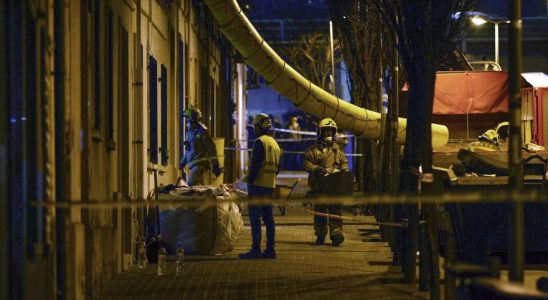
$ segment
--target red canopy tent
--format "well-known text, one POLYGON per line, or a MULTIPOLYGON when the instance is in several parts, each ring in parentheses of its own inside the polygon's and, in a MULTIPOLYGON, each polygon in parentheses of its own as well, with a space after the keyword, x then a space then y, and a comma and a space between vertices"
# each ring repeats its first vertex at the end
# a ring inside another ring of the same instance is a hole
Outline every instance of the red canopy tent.
MULTIPOLYGON (((498 123, 508 120, 507 114, 509 106, 508 99, 508 73, 504 71, 460 71, 456 72, 438 72, 436 78, 433 111, 433 122, 440 123, 448 126, 451 139, 474 139, 485 130, 495 127, 498 123)), ((524 73, 523 78, 522 91, 522 127, 524 141, 547 146, 548 142, 548 129, 544 130, 544 127, 548 127, 548 77, 542 73, 524 73)))
POLYGON ((493 128, 499 123, 507 120, 508 104, 508 73, 503 71, 457 71, 455 72, 438 72, 436 78, 433 111, 433 122, 446 125, 449 129, 451 139, 475 139, 483 132, 488 129, 493 128))
POLYGON ((468 72, 438 72, 436 78, 433 112, 436 115, 478 114, 491 113, 503 113, 508 112, 508 86, 507 82, 508 76, 507 72, 495 71, 472 71, 468 72))

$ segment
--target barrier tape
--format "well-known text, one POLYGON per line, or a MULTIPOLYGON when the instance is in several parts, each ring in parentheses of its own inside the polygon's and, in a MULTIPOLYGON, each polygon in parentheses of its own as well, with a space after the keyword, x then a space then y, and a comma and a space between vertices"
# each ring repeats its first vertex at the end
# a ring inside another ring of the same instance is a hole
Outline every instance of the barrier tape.
POLYGON ((309 131, 303 131, 286 129, 278 128, 272 128, 269 130, 276 132, 290 133, 294 133, 302 135, 317 136, 317 132, 309 131))
POLYGON ((292 209, 301 211, 317 216, 325 217, 333 219, 345 220, 354 221, 359 221, 363 225, 373 225, 386 226, 401 227, 406 228, 408 227, 407 222, 363 222, 362 218, 350 217, 339 215, 318 212, 303 208, 285 204, 277 204, 280 206, 292 209))
MULTIPOLYGON (((373 204, 443 204, 448 203, 471 204, 488 204, 507 203, 511 202, 518 203, 525 203, 529 202, 534 203, 548 204, 548 200, 545 194, 538 191, 533 191, 517 193, 509 193, 506 191, 490 191, 492 192, 454 193, 447 193, 435 196, 433 195, 402 195, 398 196, 380 195, 337 197, 332 198, 328 197, 318 197, 313 199, 301 197, 297 198, 283 199, 283 202, 296 203, 301 203, 303 201, 325 205, 332 204, 339 204, 345 206, 351 206, 373 204)), ((234 199, 228 198, 216 198, 212 195, 206 196, 166 196, 174 199, 166 199, 162 196, 159 201, 155 201, 143 199, 136 199, 132 201, 120 201, 114 202, 110 200, 99 202, 83 202, 79 201, 59 202, 53 202, 33 201, 28 204, 32 207, 42 207, 66 209, 74 208, 89 209, 121 208, 144 207, 199 207, 205 205, 209 205, 213 206, 225 202, 229 203, 234 202, 245 203, 252 205, 279 205, 281 200, 269 198, 262 198, 246 199, 238 198, 234 199)))
MULTIPOLYGON (((250 152, 253 150, 248 148, 229 147, 225 147, 224 149, 226 150, 235 151, 245 151, 250 152)), ((301 154, 303 155, 307 152, 301 151, 294 151, 288 150, 284 150, 283 149, 282 154, 301 154)), ((361 154, 356 154, 352 153, 348 154, 345 153, 345 156, 354 157, 359 157, 364 156, 361 154)))
MULTIPOLYGON (((276 132, 290 133, 294 133, 304 135, 317 136, 317 132, 309 131, 303 131, 286 129, 278 128, 272 128, 269 130, 276 132)), ((354 137, 354 135, 350 134, 337 134, 338 137, 354 137)))
MULTIPOLYGON (((296 142, 313 141, 317 141, 317 138, 273 138, 278 142, 296 142)), ((231 141, 240 142, 253 142, 256 140, 254 139, 240 139, 238 140, 233 140, 231 141)))

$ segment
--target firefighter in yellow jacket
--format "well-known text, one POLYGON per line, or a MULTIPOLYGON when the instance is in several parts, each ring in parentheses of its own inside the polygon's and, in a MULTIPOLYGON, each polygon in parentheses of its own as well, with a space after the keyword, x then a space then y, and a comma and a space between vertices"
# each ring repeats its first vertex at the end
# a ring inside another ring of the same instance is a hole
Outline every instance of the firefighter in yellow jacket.
POLYGON ((201 121, 202 115, 200 110, 196 108, 190 108, 185 110, 183 115, 187 120, 187 129, 185 141, 185 146, 186 152, 180 162, 181 170, 188 166, 190 173, 187 181, 190 186, 198 185, 202 185, 210 183, 210 169, 218 177, 222 171, 217 158, 217 151, 214 143, 208 132, 207 128, 201 121))
MULTIPOLYGON (((330 118, 324 118, 318 125, 318 138, 317 143, 311 146, 305 154, 304 165, 305 170, 309 173, 308 183, 311 189, 310 196, 320 196, 326 193, 325 181, 323 179, 328 175, 338 172, 349 172, 348 162, 345 155, 344 151, 335 140, 337 129, 336 123, 330 118)), ((316 238, 316 245, 323 245, 328 232, 327 223, 329 222, 329 228, 331 241, 333 245, 338 246, 344 241, 344 236, 342 230, 342 219, 329 218, 328 222, 327 217, 314 216, 314 226, 316 238)), ((342 205, 314 205, 314 211, 322 213, 326 213, 342 216, 342 205)))
POLYGON ((467 146, 467 150, 474 152, 480 151, 500 151, 499 144, 499 135, 497 131, 493 129, 489 129, 483 133, 478 137, 478 141, 474 141, 467 146))
MULTIPOLYGON (((272 121, 268 115, 261 113, 254 118, 254 134, 257 138, 254 143, 247 177, 248 193, 249 199, 258 198, 269 198, 273 196, 276 184, 276 176, 279 170, 281 150, 276 141, 268 134, 272 126, 272 121)), ((270 203, 266 205, 249 205, 249 216, 251 228, 252 240, 251 250, 238 256, 242 259, 256 259, 263 258, 276 259, 275 244, 275 224, 272 211, 272 206, 270 203), (261 218, 265 225, 266 229, 266 248, 264 252, 261 252, 261 218)))

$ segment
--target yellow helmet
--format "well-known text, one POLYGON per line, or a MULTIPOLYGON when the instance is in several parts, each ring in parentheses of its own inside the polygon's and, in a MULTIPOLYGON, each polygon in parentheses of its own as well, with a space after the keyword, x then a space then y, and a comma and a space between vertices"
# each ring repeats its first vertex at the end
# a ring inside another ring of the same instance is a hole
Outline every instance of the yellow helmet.
POLYGON ((201 119, 202 118, 202 114, 200 110, 197 108, 192 107, 184 110, 183 115, 183 117, 189 118, 190 120, 197 121, 201 119))
POLYGON ((323 118, 319 123, 318 127, 320 130, 324 128, 333 128, 336 132, 337 128, 338 130, 337 125, 333 119, 329 118, 323 118))
POLYGON ((253 123, 253 125, 257 127, 257 126, 262 127, 261 124, 264 120, 270 119, 270 118, 267 114, 263 113, 259 113, 259 114, 255 116, 253 123))
POLYGON ((498 146, 499 144, 499 135, 496 130, 492 129, 486 130, 483 134, 478 137, 479 140, 483 140, 489 142, 490 142, 498 146))
POLYGON ((330 138, 330 140, 334 140, 336 135, 337 130, 337 126, 334 120, 330 118, 324 118, 319 122, 318 127, 317 135, 319 139, 323 139, 322 132, 323 130, 328 128, 333 130, 332 135, 330 138))

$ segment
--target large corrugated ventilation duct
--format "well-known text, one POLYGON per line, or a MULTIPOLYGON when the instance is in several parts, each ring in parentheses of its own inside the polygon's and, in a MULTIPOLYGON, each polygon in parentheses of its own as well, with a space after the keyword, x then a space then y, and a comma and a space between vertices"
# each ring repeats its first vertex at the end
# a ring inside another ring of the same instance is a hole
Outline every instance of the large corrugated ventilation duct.
MULTIPOLYGON (((284 61, 267 43, 256 30, 247 18, 235 0, 204 0, 209 7, 220 26, 220 29, 232 44, 241 54, 245 62, 266 79, 268 84, 293 102, 298 108, 319 118, 329 117, 335 120, 339 128, 350 131, 356 136, 369 139, 379 139, 381 131, 381 117, 380 113, 364 109, 343 100, 331 94, 314 84, 299 73, 284 61)), ((449 133, 446 126, 436 124, 432 124, 432 144, 434 148, 446 145, 449 133)), ((407 119, 399 118, 398 141, 404 144, 407 119)))

